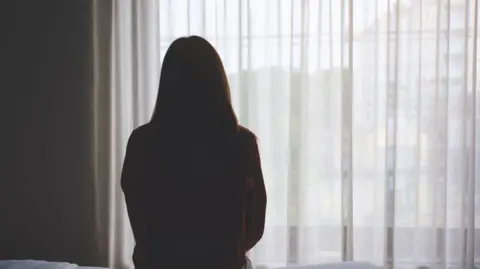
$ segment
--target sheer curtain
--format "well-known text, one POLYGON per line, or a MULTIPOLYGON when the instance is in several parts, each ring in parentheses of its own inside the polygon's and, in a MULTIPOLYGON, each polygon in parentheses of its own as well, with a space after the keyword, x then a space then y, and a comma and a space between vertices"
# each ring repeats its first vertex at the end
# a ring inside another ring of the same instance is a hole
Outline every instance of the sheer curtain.
POLYGON ((473 0, 142 0, 94 0, 95 72, 94 114, 96 119, 96 171, 99 245, 109 266, 129 268, 133 241, 118 180, 127 139, 132 129, 148 121, 154 105, 162 60, 168 46, 177 37, 194 34, 205 37, 218 49, 227 70, 236 111, 242 124, 250 128, 258 135, 268 196, 266 228, 264 238, 249 254, 254 263, 275 266, 324 263, 350 260, 367 261, 389 268, 415 268, 421 264, 437 268, 473 268, 480 255, 480 184, 477 174, 477 108, 477 54, 478 2, 473 0))

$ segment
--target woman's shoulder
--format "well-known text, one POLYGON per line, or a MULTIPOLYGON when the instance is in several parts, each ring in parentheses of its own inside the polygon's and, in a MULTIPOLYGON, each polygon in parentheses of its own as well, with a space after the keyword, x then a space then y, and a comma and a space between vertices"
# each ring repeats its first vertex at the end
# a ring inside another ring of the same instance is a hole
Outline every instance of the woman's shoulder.
POLYGON ((139 135, 144 135, 150 132, 151 126, 150 122, 145 124, 141 125, 136 128, 132 131, 132 134, 139 135))
POLYGON ((250 145, 256 145, 257 143, 257 138, 255 134, 250 130, 247 128, 243 126, 239 126, 239 136, 242 142, 246 143, 250 145))
POLYGON ((136 145, 141 141, 145 141, 151 132, 151 128, 149 123, 148 123, 135 128, 131 133, 128 142, 129 145, 136 145))
POLYGON ((241 136, 242 134, 242 137, 253 139, 256 139, 256 135, 250 130, 248 128, 241 125, 239 125, 239 132, 241 136))

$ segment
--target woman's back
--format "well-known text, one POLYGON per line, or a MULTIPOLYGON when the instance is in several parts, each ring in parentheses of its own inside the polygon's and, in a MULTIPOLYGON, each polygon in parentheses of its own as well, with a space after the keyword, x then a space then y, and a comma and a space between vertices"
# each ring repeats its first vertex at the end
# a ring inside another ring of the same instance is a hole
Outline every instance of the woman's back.
POLYGON ((134 254, 134 263, 137 268, 151 268, 160 265, 170 265, 176 268, 198 267, 204 265, 209 268, 238 268, 243 266, 245 250, 244 208, 249 196, 247 182, 249 171, 254 169, 256 147, 255 136, 245 128, 240 128, 237 134, 223 140, 211 139, 200 134, 188 134, 185 138, 173 137, 153 124, 147 124, 134 131, 129 139, 122 177, 122 187, 124 191, 128 210, 136 242, 134 254))
POLYGON ((240 268, 245 262, 245 253, 259 241, 263 234, 265 218, 266 195, 255 136, 248 130, 240 127, 232 105, 227 77, 219 55, 208 41, 198 36, 191 36, 177 39, 171 44, 164 57, 155 107, 150 123, 135 130, 129 140, 122 175, 122 186, 125 195, 128 213, 135 238, 134 264, 139 269, 164 267, 173 268, 240 268))

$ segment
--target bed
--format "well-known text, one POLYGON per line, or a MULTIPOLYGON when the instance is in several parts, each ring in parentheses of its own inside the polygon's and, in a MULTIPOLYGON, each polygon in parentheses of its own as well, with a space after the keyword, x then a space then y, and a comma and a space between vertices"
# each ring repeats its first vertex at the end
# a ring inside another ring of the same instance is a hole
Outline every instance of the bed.
MULTIPOLYGON (((63 262, 49 262, 45 261, 25 260, 8 260, 4 261, 0 261, 0 269, 106 269, 108 268, 92 267, 84 267, 69 263, 63 262)), ((297 266, 274 268, 277 269, 376 269, 380 268, 373 265, 374 264, 359 262, 343 262, 345 263, 325 264, 313 265, 301 266, 297 266)), ((258 269, 264 269, 269 268, 262 266, 257 266, 258 269)))
POLYGON ((6 260, 4 261, 0 261, 0 269, 104 269, 106 268, 92 267, 83 267, 75 264, 64 262, 49 262, 45 261, 27 260, 6 260))

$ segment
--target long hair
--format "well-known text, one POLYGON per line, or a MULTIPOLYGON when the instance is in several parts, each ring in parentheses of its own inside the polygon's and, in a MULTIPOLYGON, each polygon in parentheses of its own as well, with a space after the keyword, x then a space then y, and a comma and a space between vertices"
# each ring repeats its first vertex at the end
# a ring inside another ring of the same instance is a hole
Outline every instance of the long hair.
POLYGON ((189 135, 196 136, 203 134, 209 137, 218 137, 238 130, 238 121, 233 109, 228 81, 221 59, 212 45, 203 38, 196 36, 178 38, 171 44, 166 53, 161 70, 159 87, 154 112, 150 122, 161 126, 164 131, 177 135, 189 135))

